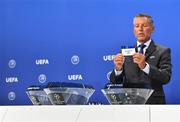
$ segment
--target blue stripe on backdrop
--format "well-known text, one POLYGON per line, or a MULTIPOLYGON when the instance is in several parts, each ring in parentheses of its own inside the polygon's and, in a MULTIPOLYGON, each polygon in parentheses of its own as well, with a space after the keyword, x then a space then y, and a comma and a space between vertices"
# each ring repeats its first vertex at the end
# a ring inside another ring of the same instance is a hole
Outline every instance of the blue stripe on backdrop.
POLYGON ((180 55, 180 51, 178 48, 180 37, 180 17, 178 12, 180 7, 180 2, 177 0, 142 1, 136 0, 56 0, 0 0, 0 7, 0 73, 0 105, 20 105, 31 104, 25 92, 26 88, 31 85, 44 85, 51 81, 61 81, 82 83, 94 85, 96 91, 90 100, 91 101, 100 102, 107 105, 107 102, 100 90, 108 82, 107 73, 111 71, 113 67, 112 56, 119 52, 121 45, 134 45, 135 41, 132 22, 134 16, 138 13, 148 13, 154 18, 155 26, 155 31, 152 38, 158 43, 170 47, 172 52, 173 76, 171 82, 164 87, 167 95, 167 102, 170 104, 180 104, 179 88, 180 84, 178 74, 179 70, 178 55, 180 55), (78 56, 80 60, 79 64, 74 64, 70 61, 73 56, 78 56), (38 77, 46 76, 46 81, 39 81, 38 77), (8 94, 10 94, 11 98, 8 98, 8 94), (14 94, 16 98, 12 98, 14 94), (9 68, 14 66, 14 68, 9 68))

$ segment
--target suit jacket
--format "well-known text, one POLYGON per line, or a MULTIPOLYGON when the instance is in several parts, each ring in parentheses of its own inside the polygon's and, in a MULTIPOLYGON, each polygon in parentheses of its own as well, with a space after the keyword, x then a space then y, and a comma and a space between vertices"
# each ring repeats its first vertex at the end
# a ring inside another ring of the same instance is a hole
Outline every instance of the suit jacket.
POLYGON ((165 99, 165 95, 163 89, 163 84, 167 84, 170 80, 171 76, 171 58, 170 49, 159 45, 156 45, 152 40, 151 42, 145 53, 146 61, 149 65, 150 66, 150 70, 149 74, 147 74, 141 70, 138 66, 138 65, 133 62, 132 56, 126 57, 123 65, 123 71, 120 76, 116 76, 114 70, 112 72, 110 76, 110 79, 111 83, 118 84, 122 83, 124 87, 129 88, 150 88, 154 89, 154 92, 153 93, 146 103, 147 104, 164 104, 166 103, 165 99))

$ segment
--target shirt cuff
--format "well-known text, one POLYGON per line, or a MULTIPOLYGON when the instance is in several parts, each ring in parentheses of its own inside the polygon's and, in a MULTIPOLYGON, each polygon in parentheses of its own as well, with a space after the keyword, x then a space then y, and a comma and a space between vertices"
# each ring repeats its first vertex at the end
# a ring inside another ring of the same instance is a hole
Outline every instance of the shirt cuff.
POLYGON ((115 74, 115 76, 117 76, 121 74, 122 72, 122 70, 118 71, 115 69, 114 68, 115 74))
POLYGON ((150 70, 150 67, 148 63, 146 63, 146 65, 144 69, 141 70, 143 71, 147 74, 149 74, 150 70))

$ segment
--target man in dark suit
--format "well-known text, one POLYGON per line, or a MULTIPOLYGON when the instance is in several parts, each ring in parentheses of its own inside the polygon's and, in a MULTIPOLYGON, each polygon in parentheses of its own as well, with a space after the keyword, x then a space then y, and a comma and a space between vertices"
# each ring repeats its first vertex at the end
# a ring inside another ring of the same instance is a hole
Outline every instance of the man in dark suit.
POLYGON ((165 99, 165 95, 163 89, 163 84, 167 84, 170 80, 171 76, 171 58, 170 49, 163 46, 157 45, 154 42, 151 38, 151 34, 153 33, 154 29, 153 21, 151 16, 144 14, 139 14, 134 17, 134 33, 137 39, 137 44, 136 48, 137 52, 132 56, 128 56, 126 57, 121 53, 115 55, 114 60, 115 68, 112 72, 110 76, 110 79, 111 83, 118 84, 122 83, 124 87, 129 88, 150 88, 155 89, 153 93, 146 103, 147 104, 164 104, 166 103, 165 99))

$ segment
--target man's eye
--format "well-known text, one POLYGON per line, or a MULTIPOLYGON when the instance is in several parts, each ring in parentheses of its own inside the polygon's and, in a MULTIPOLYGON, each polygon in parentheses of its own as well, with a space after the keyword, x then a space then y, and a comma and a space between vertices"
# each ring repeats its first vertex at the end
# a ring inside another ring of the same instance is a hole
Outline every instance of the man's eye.
POLYGON ((143 27, 148 27, 148 25, 143 25, 143 27))

